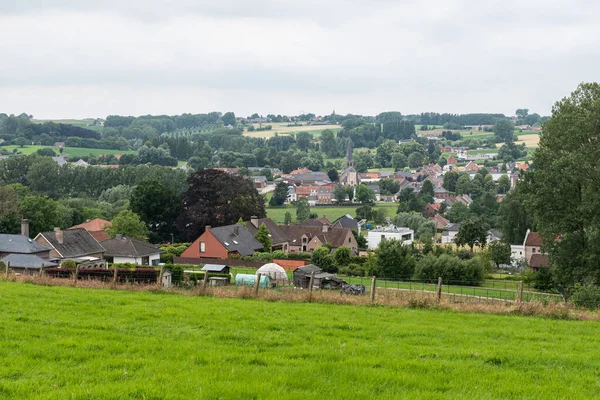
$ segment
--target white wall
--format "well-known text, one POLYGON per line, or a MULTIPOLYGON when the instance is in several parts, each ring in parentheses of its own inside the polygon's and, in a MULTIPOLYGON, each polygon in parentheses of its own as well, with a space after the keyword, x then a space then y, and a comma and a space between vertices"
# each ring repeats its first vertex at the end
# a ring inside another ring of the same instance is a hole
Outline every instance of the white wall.
POLYGON ((515 263, 521 260, 524 260, 525 258, 524 246, 522 245, 511 245, 511 258, 515 263))
POLYGON ((367 243, 369 249, 376 249, 379 245, 382 239, 382 238, 391 239, 396 239, 402 241, 404 236, 410 237, 403 241, 403 245, 407 245, 411 244, 414 240, 414 231, 410 230, 406 230, 408 231, 401 232, 369 231, 367 237, 367 243))
POLYGON ((445 244, 452 243, 455 241, 456 236, 458 233, 458 231, 448 231, 448 236, 442 236, 441 239, 441 243, 445 244))
MULTIPOLYGON (((142 258, 140 257, 114 257, 113 263, 129 263, 138 265, 142 265, 142 258)), ((153 264, 153 260, 156 260, 155 264, 158 265, 158 264, 160 260, 160 255, 161 254, 158 253, 151 255, 149 257, 149 265, 152 266, 153 264)))

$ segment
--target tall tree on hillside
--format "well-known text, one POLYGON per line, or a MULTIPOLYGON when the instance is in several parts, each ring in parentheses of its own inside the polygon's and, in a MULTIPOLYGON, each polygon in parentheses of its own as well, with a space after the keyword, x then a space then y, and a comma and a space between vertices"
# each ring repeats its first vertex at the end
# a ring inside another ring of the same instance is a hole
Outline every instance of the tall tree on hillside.
POLYGON ((343 204, 345 201, 347 194, 345 187, 341 185, 337 185, 334 190, 334 191, 333 195, 338 204, 343 204))
POLYGON ((232 112, 226 112, 221 118, 222 121, 225 126, 232 125, 230 126, 235 126, 236 124, 236 117, 234 113, 232 112))
POLYGON ((0 187, 0 233, 19 233, 20 220, 17 193, 12 187, 0 187))
POLYGON ((479 245, 483 249, 487 243, 488 227, 482 219, 477 217, 473 217, 462 222, 455 240, 456 245, 459 246, 468 245, 472 251, 475 245, 479 245))
POLYGON ((195 172, 188 179, 189 188, 182 196, 181 213, 177 220, 180 233, 186 240, 193 240, 203 233, 206 225, 215 226, 221 226, 233 224, 241 217, 245 220, 249 220, 253 215, 263 219, 266 215, 263 197, 256 190, 252 182, 242 177, 231 175, 224 172, 212 169, 195 172))
POLYGON ((356 187, 356 200, 362 204, 364 205, 368 204, 372 204, 375 203, 376 197, 375 192, 367 187, 366 185, 362 184, 361 184, 356 187))
POLYGON ((493 128, 495 135, 505 143, 512 143, 514 140, 514 125, 511 120, 505 119, 501 119, 495 123, 493 128))
POLYGON ((302 197, 296 201, 296 218, 298 222, 302 222, 309 218, 310 214, 310 207, 308 202, 308 198, 302 197))
POLYGON ((180 200, 178 196, 155 179, 141 181, 133 191, 130 198, 130 207, 133 212, 139 215, 141 220, 146 223, 149 230, 149 237, 151 242, 170 241, 172 236, 177 233, 176 220, 180 210, 180 200))
POLYGON ((141 240, 146 240, 148 235, 148 230, 146 225, 137 214, 129 210, 124 210, 112 219, 112 225, 107 231, 113 239, 118 234, 135 238, 141 240))
POLYGON ((533 157, 534 171, 525 174, 526 204, 527 209, 534 217, 537 227, 544 240, 544 247, 549 251, 551 268, 555 279, 563 288, 563 294, 570 295, 568 288, 577 283, 600 283, 600 245, 600 172, 598 161, 600 153, 600 83, 582 83, 571 95, 557 102, 553 108, 552 118, 545 123, 538 148, 533 157))

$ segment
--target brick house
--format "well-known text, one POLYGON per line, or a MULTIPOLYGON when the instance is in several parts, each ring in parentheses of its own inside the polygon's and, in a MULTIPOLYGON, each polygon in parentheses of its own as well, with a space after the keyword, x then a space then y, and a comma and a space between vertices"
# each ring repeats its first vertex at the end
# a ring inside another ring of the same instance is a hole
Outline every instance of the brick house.
POLYGON ((264 247, 244 226, 237 224, 213 228, 209 226, 205 226, 205 232, 198 238, 182 253, 181 258, 204 258, 227 259, 231 255, 250 256, 264 247))
POLYGON ((347 228, 333 228, 326 224, 321 226, 304 226, 300 225, 280 226, 287 236, 289 244, 289 252, 310 252, 326 243, 330 244, 333 250, 343 246, 350 248, 353 254, 358 254, 358 245, 351 230, 347 228))

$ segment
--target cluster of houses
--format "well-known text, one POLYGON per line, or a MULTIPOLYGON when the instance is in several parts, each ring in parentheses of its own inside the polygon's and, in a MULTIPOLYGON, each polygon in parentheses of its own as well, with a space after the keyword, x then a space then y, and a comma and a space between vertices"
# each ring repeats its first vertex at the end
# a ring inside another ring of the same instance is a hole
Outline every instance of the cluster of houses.
POLYGON ((83 267, 105 267, 110 263, 129 263, 139 265, 158 265, 162 251, 154 245, 132 238, 121 235, 111 238, 106 232, 105 228, 110 226, 110 221, 97 219, 63 230, 56 228, 52 231, 39 233, 31 239, 29 232, 29 220, 21 220, 21 234, 0 234, 0 260, 6 264, 10 263, 10 267, 14 271, 26 274, 39 273, 42 269, 60 266, 63 261, 72 260, 83 267))

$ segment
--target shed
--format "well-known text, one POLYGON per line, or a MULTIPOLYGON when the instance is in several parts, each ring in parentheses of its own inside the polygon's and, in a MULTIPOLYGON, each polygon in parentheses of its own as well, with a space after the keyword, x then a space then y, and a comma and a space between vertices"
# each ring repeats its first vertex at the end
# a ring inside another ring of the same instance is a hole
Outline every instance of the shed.
POLYGON ((264 265, 257 270, 257 274, 260 273, 264 276, 269 276, 272 281, 287 281, 288 277, 286 271, 279 265, 275 263, 269 263, 264 265))
POLYGON ((300 267, 293 271, 293 281, 295 286, 303 288, 309 288, 310 277, 313 270, 317 274, 322 273, 322 269, 316 266, 311 264, 306 266, 300 267))
POLYGON ((201 271, 209 272, 210 273, 225 274, 229 274, 230 272, 230 267, 225 265, 211 264, 206 264, 202 267, 201 271))
POLYGON ((170 271, 164 270, 162 276, 162 285, 164 288, 168 288, 172 286, 172 274, 170 271))
POLYGON ((333 274, 327 273, 319 273, 315 274, 313 287, 317 287, 321 289, 340 289, 347 282, 333 274))
MULTIPOLYGON (((242 285, 253 286, 257 279, 257 275, 243 274, 237 274, 235 278, 235 285, 242 285)), ((270 280, 269 276, 261 276, 259 287, 262 288, 270 288, 270 280)))

